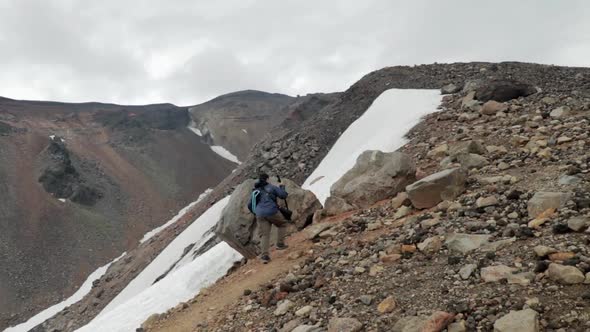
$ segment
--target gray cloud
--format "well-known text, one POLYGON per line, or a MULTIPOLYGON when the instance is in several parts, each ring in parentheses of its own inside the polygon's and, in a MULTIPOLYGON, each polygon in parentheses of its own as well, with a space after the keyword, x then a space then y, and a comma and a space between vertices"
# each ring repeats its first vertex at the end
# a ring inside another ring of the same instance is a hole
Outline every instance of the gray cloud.
POLYGON ((479 60, 496 61, 511 60, 582 66, 590 66, 590 21, 586 19, 590 13, 590 4, 582 0, 566 2, 547 0, 477 2, 464 0, 448 1, 311 1, 305 0, 257 1, 253 0, 199 1, 130 0, 126 1, 24 0, 1 0, 0 8, 0 95, 14 98, 77 101, 95 100, 122 103, 172 102, 179 104, 194 104, 223 93, 250 88, 291 94, 343 90, 367 72, 389 65, 479 60))

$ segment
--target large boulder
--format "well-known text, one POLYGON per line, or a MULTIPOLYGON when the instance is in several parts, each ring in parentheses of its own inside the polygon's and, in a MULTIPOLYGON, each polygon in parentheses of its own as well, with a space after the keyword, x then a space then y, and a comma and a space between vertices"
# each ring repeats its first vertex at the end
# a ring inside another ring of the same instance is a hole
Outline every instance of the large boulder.
POLYGON ((413 206, 419 209, 434 207, 443 200, 452 200, 465 191, 465 184, 467 177, 466 171, 462 168, 458 167, 444 170, 428 176, 406 187, 406 191, 413 206))
POLYGON ((331 195, 337 197, 341 198, 349 204, 357 208, 364 208, 384 199, 393 197, 398 193, 404 190, 407 185, 415 181, 416 168, 411 158, 405 154, 398 152, 385 153, 380 151, 370 150, 362 153, 357 159, 355 166, 346 173, 335 183, 331 186, 331 195))
POLYGON ((531 95, 538 91, 531 85, 513 80, 508 80, 504 79, 502 80, 495 80, 489 81, 483 84, 475 90, 475 99, 484 102, 491 100, 499 102, 503 102, 518 98, 518 97, 531 95))
MULTIPOLYGON (((255 180, 250 179, 239 185, 233 192, 227 205, 223 211, 220 219, 216 227, 215 233, 224 241, 247 258, 252 258, 256 257, 259 251, 259 238, 258 229, 255 217, 248 211, 247 206, 251 191, 254 186, 255 180)), ((286 189, 289 194, 288 198, 289 208, 293 211, 292 222, 288 227, 288 234, 305 227, 311 220, 315 211, 322 208, 321 204, 313 193, 300 187, 292 181, 287 179, 283 179, 286 189)), ((272 244, 276 239, 276 229, 273 227, 271 239, 272 244)), ((283 201, 279 199, 279 205, 283 201)))

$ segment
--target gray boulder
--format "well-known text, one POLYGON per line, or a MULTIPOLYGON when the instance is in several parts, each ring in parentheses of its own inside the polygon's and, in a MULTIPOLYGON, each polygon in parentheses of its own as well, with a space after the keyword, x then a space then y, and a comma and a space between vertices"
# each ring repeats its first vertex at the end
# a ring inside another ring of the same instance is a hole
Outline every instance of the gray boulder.
POLYGON ((325 206, 323 211, 325 216, 332 216, 341 214, 355 209, 355 207, 349 204, 343 199, 335 196, 331 196, 326 199, 325 206))
POLYGON ((332 318, 329 323, 328 328, 328 332, 355 332, 362 331, 364 325, 356 319, 352 318, 332 318))
POLYGON ((543 212, 549 209, 556 209, 563 208, 572 195, 568 193, 558 192, 536 192, 533 197, 529 200, 527 204, 527 208, 529 216, 535 218, 543 212))
POLYGON ((573 266, 567 266, 554 263, 550 263, 547 273, 550 279, 557 281, 564 284, 579 284, 585 282, 585 276, 580 270, 573 266))
POLYGON ((381 200, 393 197, 398 193, 404 190, 407 185, 415 181, 415 175, 416 169, 414 164, 410 157, 402 153, 398 152, 385 153, 380 151, 370 150, 362 153, 358 158, 354 167, 347 172, 335 183, 331 186, 331 195, 342 199, 350 205, 359 208, 365 208, 381 200))
POLYGON ((513 311, 497 320, 494 324, 494 332, 538 332, 540 329, 539 324, 538 313, 531 309, 524 309, 526 310, 513 311))
POLYGON ((462 89, 454 84, 451 83, 446 85, 441 88, 441 94, 445 95, 448 94, 453 94, 458 92, 462 89))
POLYGON ((447 235, 445 243, 448 249, 452 251, 457 252, 464 254, 468 253, 481 247, 489 242, 490 236, 491 235, 474 234, 452 233, 447 235))
MULTIPOLYGON (((239 185, 233 192, 227 205, 223 211, 220 219, 216 227, 215 232, 220 238, 244 256, 248 258, 252 258, 256 257, 258 252, 259 238, 256 220, 246 207, 250 196, 251 191, 254 186, 255 180, 250 179, 239 185)), ((292 181, 287 179, 283 179, 286 189, 289 194, 288 200, 289 208, 293 211, 292 222, 288 227, 288 234, 304 227, 313 216, 314 212, 322 208, 321 204, 312 192, 301 188, 292 181)), ((276 231, 273 226, 273 232, 271 238, 271 244, 276 240, 276 231)))
POLYGON ((452 201, 465 190, 465 184, 467 175, 464 169, 458 167, 445 170, 428 176, 406 187, 406 191, 413 206, 420 209, 433 207, 442 201, 447 200, 452 201))
POLYGON ((469 140, 465 141, 461 141, 454 143, 449 146, 449 156, 456 156, 462 154, 473 154, 484 155, 488 152, 486 148, 481 142, 473 140, 469 140))

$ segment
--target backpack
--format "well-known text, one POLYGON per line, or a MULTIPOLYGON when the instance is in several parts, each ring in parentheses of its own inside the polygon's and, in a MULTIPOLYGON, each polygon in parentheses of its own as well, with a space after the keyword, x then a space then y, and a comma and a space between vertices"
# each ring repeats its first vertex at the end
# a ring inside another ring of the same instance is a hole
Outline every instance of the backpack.
POLYGON ((255 214, 256 207, 260 201, 260 200, 263 195, 267 195, 270 196, 271 200, 275 202, 276 202, 276 196, 266 190, 266 186, 262 188, 253 188, 251 192, 250 199, 247 205, 249 211, 253 214, 255 214))

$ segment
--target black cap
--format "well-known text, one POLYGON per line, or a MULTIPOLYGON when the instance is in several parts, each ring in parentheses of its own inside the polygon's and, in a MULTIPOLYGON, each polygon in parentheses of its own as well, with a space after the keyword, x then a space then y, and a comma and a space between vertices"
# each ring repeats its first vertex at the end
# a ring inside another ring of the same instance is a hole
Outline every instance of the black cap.
POLYGON ((260 173, 259 176, 259 180, 266 181, 269 179, 269 175, 265 173, 260 173))

